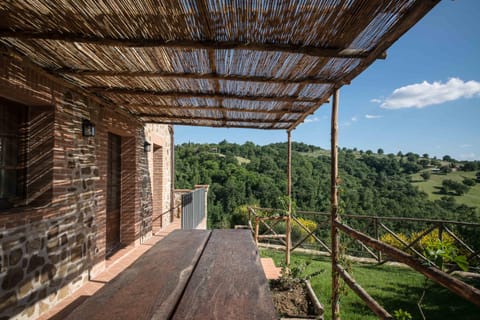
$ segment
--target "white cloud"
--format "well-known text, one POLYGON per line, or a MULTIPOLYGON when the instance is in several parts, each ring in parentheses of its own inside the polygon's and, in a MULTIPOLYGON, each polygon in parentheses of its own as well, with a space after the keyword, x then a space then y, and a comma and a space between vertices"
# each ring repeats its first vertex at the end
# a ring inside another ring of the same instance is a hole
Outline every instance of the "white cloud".
POLYGON ((413 108, 422 108, 430 105, 441 104, 445 102, 456 100, 462 98, 470 98, 480 94, 480 82, 472 80, 466 82, 458 78, 450 78, 446 83, 438 82, 430 83, 426 81, 419 83, 409 85, 395 89, 391 95, 381 104, 382 108, 390 109, 413 108))
POLYGON ((383 102, 382 100, 374 98, 375 99, 371 99, 370 102, 379 104, 383 102))
POLYGON ((475 160, 477 159, 476 154, 472 153, 468 153, 466 154, 460 154, 457 158, 457 159, 462 160, 475 160))
POLYGON ((378 115, 374 115, 366 114, 365 117, 367 119, 378 119, 383 117, 384 116, 378 115))
POLYGON ((460 148, 469 148, 473 146, 470 144, 462 144, 461 146, 460 144, 460 148))
POLYGON ((353 122, 359 121, 357 120, 359 119, 355 116, 356 117, 352 117, 351 120, 353 122))
POLYGON ((316 122, 320 121, 320 118, 316 117, 312 117, 305 119, 305 123, 309 123, 316 122))

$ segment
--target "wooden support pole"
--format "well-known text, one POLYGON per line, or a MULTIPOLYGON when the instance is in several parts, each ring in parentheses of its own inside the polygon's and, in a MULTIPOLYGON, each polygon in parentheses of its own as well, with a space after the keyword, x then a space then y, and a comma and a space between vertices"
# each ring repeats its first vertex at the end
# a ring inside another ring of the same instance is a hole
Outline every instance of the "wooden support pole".
POLYGON ((339 263, 339 241, 340 243, 339 234, 335 222, 339 220, 338 211, 338 194, 337 190, 338 172, 338 122, 338 114, 339 90, 337 87, 334 91, 333 96, 331 120, 331 242, 332 282, 332 320, 340 320, 340 307, 339 303, 340 293, 340 280, 338 271, 336 267, 339 263))
POLYGON ((393 317, 374 299, 354 280, 346 270, 339 265, 335 265, 335 269, 346 283, 367 305, 380 319, 393 319, 393 317))
MULTIPOLYGON (((380 240, 379 234, 378 223, 378 219, 376 218, 373 219, 374 228, 375 238, 378 240, 380 240)), ((378 263, 381 263, 382 259, 381 251, 377 251, 377 259, 378 263)))
POLYGON ((255 217, 255 234, 254 239, 255 237, 255 242, 257 245, 258 247, 258 243, 259 229, 259 223, 260 219, 257 215, 257 217, 255 217))
POLYGON ((292 192, 291 169, 291 131, 287 131, 288 144, 287 153, 287 185, 288 207, 288 217, 286 227, 286 265, 289 266, 290 264, 291 239, 291 230, 292 208, 292 192))

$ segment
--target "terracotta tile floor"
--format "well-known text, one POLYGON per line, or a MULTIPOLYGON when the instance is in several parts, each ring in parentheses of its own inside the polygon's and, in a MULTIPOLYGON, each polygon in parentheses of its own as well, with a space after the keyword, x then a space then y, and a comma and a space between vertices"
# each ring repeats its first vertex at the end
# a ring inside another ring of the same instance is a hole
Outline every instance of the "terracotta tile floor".
MULTIPOLYGON (((68 297, 44 314, 38 319, 45 320, 49 319, 56 320, 62 319, 71 312, 84 301, 100 289, 107 283, 133 263, 153 245, 164 238, 175 229, 181 229, 180 219, 176 219, 173 223, 166 227, 158 233, 154 235, 144 243, 136 247, 132 246, 128 246, 119 250, 106 261, 106 269, 94 278, 90 280, 74 293, 68 297)), ((277 279, 281 273, 281 268, 276 267, 271 258, 261 258, 262 266, 266 275, 267 279, 277 279)))
POLYGON ((175 229, 181 229, 180 219, 176 219, 176 220, 142 244, 136 247, 132 246, 125 247, 119 250, 106 261, 106 269, 95 277, 87 282, 78 290, 66 298, 39 318, 40 320, 53 319, 62 319, 72 311, 86 299, 95 293, 107 283, 124 270, 134 262, 153 245, 164 238, 175 229))
POLYGON ((267 279, 278 279, 281 275, 281 268, 275 266, 274 262, 272 258, 261 258, 261 263, 265 273, 267 279))

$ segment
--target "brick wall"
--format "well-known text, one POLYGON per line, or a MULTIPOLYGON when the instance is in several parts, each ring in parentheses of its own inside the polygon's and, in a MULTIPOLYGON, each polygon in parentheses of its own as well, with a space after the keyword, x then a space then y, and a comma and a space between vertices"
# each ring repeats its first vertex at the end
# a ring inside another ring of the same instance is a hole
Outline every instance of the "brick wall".
POLYGON ((26 207, 11 209, 0 213, 0 319, 13 318, 35 318, 50 307, 80 287, 89 276, 102 270, 105 258, 106 230, 107 151, 108 131, 121 136, 122 157, 121 168, 121 224, 120 239, 123 244, 137 244, 151 234, 153 205, 151 177, 153 168, 153 153, 145 153, 143 146, 145 139, 149 139, 163 148, 162 199, 157 205, 164 209, 170 207, 170 160, 170 138, 167 126, 150 126, 146 128, 129 116, 115 111, 115 106, 100 105, 60 80, 55 79, 33 66, 16 58, 0 56, 0 96, 31 106, 33 116, 41 115, 46 107, 50 110, 43 119, 28 125, 31 133, 28 143, 29 170, 26 207), (87 119, 96 124, 96 137, 83 137, 81 131, 82 119, 87 119))
POLYGON ((153 202, 153 233, 158 232, 161 228, 170 224, 172 210, 172 191, 171 187, 172 177, 172 142, 169 128, 166 126, 150 125, 145 126, 145 131, 146 139, 152 144, 152 151, 148 154, 149 170, 153 173, 151 176, 152 180, 151 187, 153 202))

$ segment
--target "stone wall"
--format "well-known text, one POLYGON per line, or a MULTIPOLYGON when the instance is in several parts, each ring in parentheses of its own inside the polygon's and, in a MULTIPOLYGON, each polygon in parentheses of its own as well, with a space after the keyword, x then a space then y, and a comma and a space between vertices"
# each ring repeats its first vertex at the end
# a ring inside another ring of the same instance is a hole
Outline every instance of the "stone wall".
MULTIPOLYGON (((0 97, 28 105, 31 109, 49 106, 51 127, 31 134, 27 153, 39 155, 37 161, 29 160, 30 172, 36 174, 27 193, 27 199, 34 199, 25 206, 0 212, 0 319, 34 319, 77 289, 90 277, 101 271, 105 266, 106 220, 107 158, 108 131, 121 136, 122 148, 121 242, 125 245, 136 245, 151 234, 153 205, 152 196, 150 155, 143 150, 143 143, 147 138, 144 126, 128 115, 117 112, 115 106, 102 105, 72 88, 61 80, 55 79, 21 59, 0 56, 0 97), (83 137, 81 131, 83 118, 96 124, 96 137, 83 137)), ((155 133, 158 137, 152 139, 170 141, 167 126, 148 128, 149 134, 155 133)), ((170 197, 167 192, 162 204, 165 208, 170 206, 170 197)), ((164 179, 165 189, 170 189, 170 179, 164 179)), ((170 145, 164 144, 164 149, 170 153, 170 145)), ((166 161, 164 169, 171 165, 166 161)), ((37 125, 32 131, 41 128, 37 125)), ((171 176, 166 172, 163 176, 171 176)))

